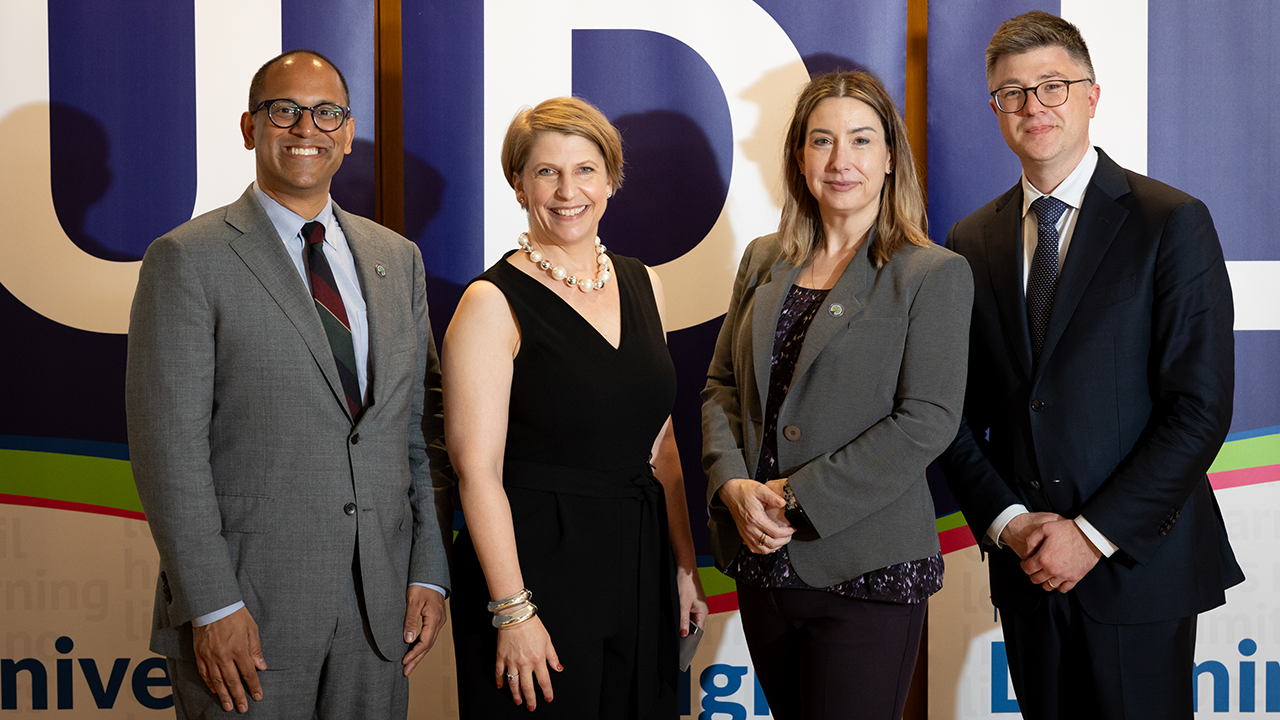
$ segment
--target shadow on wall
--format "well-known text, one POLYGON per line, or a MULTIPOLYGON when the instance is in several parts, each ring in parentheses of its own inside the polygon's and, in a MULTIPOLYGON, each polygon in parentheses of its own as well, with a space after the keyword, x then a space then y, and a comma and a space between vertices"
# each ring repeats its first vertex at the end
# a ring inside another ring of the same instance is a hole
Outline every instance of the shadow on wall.
POLYGON ((90 209, 106 195, 114 179, 110 164, 110 140, 105 128, 95 117, 70 105, 54 102, 49 104, 50 137, 59 141, 50 143, 50 186, 58 219, 64 231, 74 244, 87 253, 102 259, 116 261, 138 260, 136 256, 113 249, 99 238, 93 237, 86 226, 86 218, 90 209))
POLYGON ((600 224, 601 241, 619 253, 636 257, 652 267, 677 259, 700 243, 713 227, 723 207, 727 193, 727 179, 722 177, 709 138, 693 120, 681 113, 664 110, 621 116, 614 121, 623 137, 626 161, 626 180, 623 187, 610 202, 600 224))
POLYGON ((333 178, 330 193, 332 198, 343 210, 372 220, 375 214, 375 144, 369 140, 355 139, 352 146, 352 152, 344 158, 341 166, 333 178))

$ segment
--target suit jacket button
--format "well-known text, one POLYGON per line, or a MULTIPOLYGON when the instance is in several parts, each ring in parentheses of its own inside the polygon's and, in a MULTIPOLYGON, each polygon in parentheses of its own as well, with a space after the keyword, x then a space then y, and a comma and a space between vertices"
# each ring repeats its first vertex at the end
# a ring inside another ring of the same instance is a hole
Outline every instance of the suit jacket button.
POLYGON ((356 433, 351 436, 350 442, 354 445, 359 443, 360 437, 359 433, 356 433))
POLYGON ((801 436, 801 431, 797 426, 791 425, 783 427, 783 436, 789 441, 795 442, 799 440, 801 436))
POLYGON ((355 514, 356 510, 356 505, 353 503, 347 503, 343 509, 344 513, 350 516, 355 514))
POLYGON ((1036 412, 1038 412, 1043 409, 1045 403, 1038 399, 1033 399, 1031 402, 1031 409, 1036 412))

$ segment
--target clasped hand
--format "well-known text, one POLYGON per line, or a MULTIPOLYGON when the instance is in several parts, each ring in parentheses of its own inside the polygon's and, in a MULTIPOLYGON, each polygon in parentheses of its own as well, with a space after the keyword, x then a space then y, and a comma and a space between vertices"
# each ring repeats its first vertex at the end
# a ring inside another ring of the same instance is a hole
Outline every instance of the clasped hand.
POLYGON ((1022 558, 1021 567, 1031 582, 1040 585, 1046 591, 1069 592, 1097 563, 1102 554, 1088 539, 1074 521, 1053 513, 1024 513, 1014 517, 1001 533, 1001 541, 1022 558))
POLYGON ((718 491, 721 499, 730 512, 743 542, 751 552, 769 555, 788 543, 795 531, 785 517, 786 503, 782 495, 782 486, 787 478, 781 478, 764 484, 748 479, 736 479, 726 482, 718 491))

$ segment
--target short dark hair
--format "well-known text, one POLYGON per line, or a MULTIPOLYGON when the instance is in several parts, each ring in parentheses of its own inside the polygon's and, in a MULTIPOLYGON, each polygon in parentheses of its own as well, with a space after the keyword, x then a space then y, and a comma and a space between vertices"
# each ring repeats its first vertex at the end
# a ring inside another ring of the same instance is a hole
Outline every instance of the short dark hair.
POLYGON ((303 54, 310 55, 320 60, 332 68, 338 75, 344 95, 343 100, 344 105, 350 105, 350 98, 348 86, 344 76, 340 69, 327 57, 318 51, 302 48, 298 48, 282 53, 263 64, 254 74, 249 88, 248 107, 249 112, 254 112, 262 98, 265 76, 268 70, 276 64, 292 56, 303 54))
POLYGON ((986 50, 986 73, 989 83, 993 80, 995 67, 999 59, 1007 55, 1019 54, 1047 47, 1062 47, 1075 63, 1081 66, 1091 82, 1096 81, 1096 77, 1087 46, 1078 28, 1073 24, 1057 16, 1038 10, 1025 13, 1002 23, 993 36, 986 50))

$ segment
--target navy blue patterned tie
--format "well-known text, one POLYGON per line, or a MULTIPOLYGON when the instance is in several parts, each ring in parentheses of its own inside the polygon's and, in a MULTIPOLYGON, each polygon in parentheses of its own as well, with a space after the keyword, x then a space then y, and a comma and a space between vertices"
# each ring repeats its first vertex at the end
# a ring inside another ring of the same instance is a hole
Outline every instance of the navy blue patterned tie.
POLYGON ((313 298, 333 354, 350 414, 353 419, 359 416, 362 405, 351 330, 346 311, 330 266, 324 253, 325 226, 319 222, 313 221, 305 224, 301 232, 306 248, 306 261, 313 298))
POLYGON ((1052 196, 1042 196, 1031 203, 1031 208, 1036 214, 1038 231, 1036 248, 1033 255, 1026 291, 1027 312, 1034 360, 1038 358, 1044 343, 1050 314, 1054 299, 1059 269, 1059 233, 1055 225, 1068 206, 1052 196))

